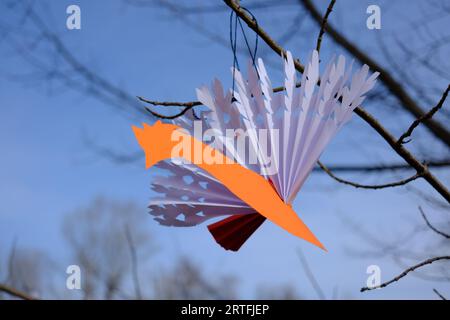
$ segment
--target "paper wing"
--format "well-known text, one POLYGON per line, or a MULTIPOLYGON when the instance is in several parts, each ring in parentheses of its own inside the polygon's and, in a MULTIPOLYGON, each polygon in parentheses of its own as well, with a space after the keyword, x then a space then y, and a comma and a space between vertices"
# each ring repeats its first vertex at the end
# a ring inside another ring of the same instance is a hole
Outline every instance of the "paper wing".
POLYGON ((150 187, 159 195, 151 199, 149 206, 150 212, 160 224, 168 226, 191 226, 199 224, 209 219, 223 216, 254 213, 255 211, 235 196, 225 187, 219 182, 208 174, 194 165, 175 161, 162 161, 156 165, 160 169, 166 170, 168 174, 155 176, 150 187))

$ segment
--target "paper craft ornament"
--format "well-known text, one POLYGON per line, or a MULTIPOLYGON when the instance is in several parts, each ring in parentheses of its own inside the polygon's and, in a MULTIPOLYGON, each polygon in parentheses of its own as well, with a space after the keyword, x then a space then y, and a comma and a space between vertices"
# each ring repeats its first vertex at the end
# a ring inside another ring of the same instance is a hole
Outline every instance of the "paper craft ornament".
MULTIPOLYGON (((205 86, 197 89, 197 98, 210 110, 199 113, 202 128, 214 132, 214 141, 211 146, 221 146, 220 151, 242 166, 260 175, 271 184, 278 197, 287 205, 291 205, 321 154, 330 141, 350 118, 354 109, 364 101, 364 95, 374 86, 378 71, 369 76, 369 69, 366 64, 352 74, 352 64, 346 68, 345 58, 340 56, 328 64, 319 80, 319 57, 317 51, 313 51, 298 86, 293 58, 289 51, 284 59, 285 91, 273 94, 271 83, 262 60, 258 59, 256 69, 249 63, 247 82, 239 70, 234 70, 235 82, 238 90, 224 93, 221 82, 215 79, 211 88, 205 86), (235 144, 240 134, 227 135, 227 128, 246 134, 247 149, 240 148, 235 144), (258 133, 265 132, 264 142, 258 133), (249 154, 253 155, 253 162, 249 161, 249 154)), ((227 250, 237 251, 243 244, 267 218, 231 191, 216 178, 195 164, 177 159, 160 161, 156 166, 169 174, 154 177, 150 185, 159 196, 152 199, 149 205, 150 212, 161 225, 180 227, 194 226, 211 219, 226 216, 226 218, 207 226, 217 243, 227 250)), ((194 117, 189 114, 173 120, 174 124, 187 130, 191 135, 195 135, 194 117)), ((311 237, 309 242, 322 246, 311 237)))

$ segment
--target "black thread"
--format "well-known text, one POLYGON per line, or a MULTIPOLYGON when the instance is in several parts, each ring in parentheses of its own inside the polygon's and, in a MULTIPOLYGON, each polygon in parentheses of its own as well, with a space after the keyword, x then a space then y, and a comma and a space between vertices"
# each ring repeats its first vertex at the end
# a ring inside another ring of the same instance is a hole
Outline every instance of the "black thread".
POLYGON ((238 70, 240 70, 237 58, 236 50, 237 46, 237 26, 238 18, 237 14, 235 15, 234 28, 234 39, 233 36, 233 18, 234 12, 232 9, 230 16, 230 41, 233 54, 233 60, 232 81, 232 97, 231 101, 232 103, 236 101, 235 96, 234 98, 235 80, 235 72, 236 66, 238 70))
MULTIPOLYGON (((252 58, 253 64, 258 75, 258 79, 259 78, 258 69, 257 71, 256 64, 256 55, 257 53, 259 36, 257 32, 255 32, 255 44, 253 56, 250 54, 252 58)), ((249 14, 254 22, 256 27, 257 30, 258 28, 258 23, 256 18, 251 12, 251 11, 244 7, 240 7, 249 14)), ((250 52, 250 47, 246 38, 244 30, 242 29, 244 36, 247 46, 250 52)), ((242 28, 242 24, 241 23, 241 28, 242 28)))
MULTIPOLYGON (((232 97, 231 101, 232 103, 236 101, 236 98, 234 97, 235 81, 235 69, 240 70, 239 63, 237 57, 237 24, 239 23, 240 28, 246 45, 250 56, 252 60, 252 64, 256 71, 258 79, 260 78, 258 70, 256 66, 256 57, 258 46, 258 42, 259 36, 255 31, 255 44, 253 52, 252 51, 247 37, 241 21, 238 15, 231 9, 230 18, 230 41, 231 47, 233 54, 232 89, 232 97), (234 30, 233 27, 233 16, 234 18, 234 30)), ((256 27, 259 27, 255 16, 247 9, 243 7, 239 7, 248 13, 252 18, 255 23, 256 27)))

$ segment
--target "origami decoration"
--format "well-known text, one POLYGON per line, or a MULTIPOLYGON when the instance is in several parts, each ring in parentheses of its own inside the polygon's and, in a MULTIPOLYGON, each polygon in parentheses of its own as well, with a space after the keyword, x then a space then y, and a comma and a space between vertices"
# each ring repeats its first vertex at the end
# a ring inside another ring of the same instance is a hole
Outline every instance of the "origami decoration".
MULTIPOLYGON (((351 65, 347 69, 345 59, 342 55, 329 63, 319 80, 319 57, 317 51, 313 51, 298 86, 293 58, 289 51, 284 58, 285 92, 273 93, 271 83, 262 60, 258 59, 256 68, 249 64, 247 82, 238 69, 234 71, 237 90, 224 93, 220 80, 214 81, 211 89, 205 86, 197 89, 197 97, 209 110, 200 113, 201 127, 215 134, 210 144, 238 164, 260 175, 272 186, 278 196, 286 206, 290 206, 328 143, 351 117, 353 110, 362 103, 365 94, 372 88, 379 73, 369 74, 369 67, 365 65, 353 74, 351 65), (239 148, 235 143, 240 137, 243 133, 248 142, 247 148, 239 148), (228 129, 234 129, 234 135, 229 134, 228 129)), ((159 196, 152 199, 149 206, 150 212, 161 225, 181 227, 197 225, 209 219, 226 216, 223 220, 208 225, 209 230, 217 242, 227 250, 237 251, 269 215, 272 221, 277 221, 276 213, 260 213, 255 210, 255 206, 245 202, 236 190, 227 188, 219 179, 195 164, 178 159, 160 161, 156 166, 167 171, 168 175, 156 176, 150 185, 159 196)), ((173 120, 173 124, 187 130, 192 136, 196 135, 195 120, 193 116, 186 115, 173 120)), ((301 237, 323 248, 305 225, 301 237)), ((134 128, 138 141, 141 134, 143 129, 134 128)))

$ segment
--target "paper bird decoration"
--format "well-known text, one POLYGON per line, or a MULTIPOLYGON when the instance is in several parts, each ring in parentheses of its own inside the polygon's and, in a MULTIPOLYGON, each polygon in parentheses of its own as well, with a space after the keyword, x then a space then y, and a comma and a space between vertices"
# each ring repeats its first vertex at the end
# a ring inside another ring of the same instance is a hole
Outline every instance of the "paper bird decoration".
POLYGON ((152 199, 149 206, 150 212, 161 225, 181 227, 197 225, 210 219, 226 216, 226 218, 207 226, 217 242, 225 249, 237 251, 253 233, 267 218, 293 234, 323 248, 321 244, 296 215, 290 206, 328 143, 351 117, 353 110, 362 103, 365 94, 372 88, 379 73, 370 74, 367 64, 352 74, 352 66, 346 68, 345 58, 341 56, 329 63, 319 79, 319 57, 317 51, 313 51, 298 86, 292 54, 288 51, 284 58, 285 92, 273 93, 271 83, 262 60, 258 59, 256 68, 249 64, 247 82, 239 70, 234 70, 237 91, 224 93, 220 80, 214 81, 211 89, 205 86, 197 89, 197 98, 210 109, 201 113, 199 121, 188 115, 175 119, 170 128, 160 123, 152 128, 145 124, 143 129, 133 127, 136 137, 146 153, 147 167, 162 159, 156 166, 169 174, 156 176, 150 185, 159 196, 152 199), (214 140, 202 147, 213 149, 217 155, 223 155, 234 164, 218 166, 199 164, 185 154, 183 159, 171 158, 169 154, 162 155, 161 147, 150 146, 145 136, 155 143, 155 130, 159 130, 158 139, 165 133, 169 134, 181 127, 187 131, 186 136, 198 136, 198 121, 204 132, 213 132, 214 140), (235 143, 244 135, 248 143, 244 149, 235 143), (152 159, 152 152, 159 155, 152 159), (228 134, 231 128, 235 134, 228 134), (233 176, 239 172, 240 177, 233 176))

